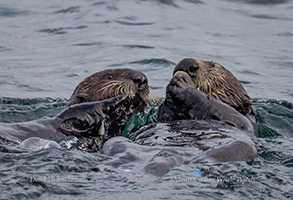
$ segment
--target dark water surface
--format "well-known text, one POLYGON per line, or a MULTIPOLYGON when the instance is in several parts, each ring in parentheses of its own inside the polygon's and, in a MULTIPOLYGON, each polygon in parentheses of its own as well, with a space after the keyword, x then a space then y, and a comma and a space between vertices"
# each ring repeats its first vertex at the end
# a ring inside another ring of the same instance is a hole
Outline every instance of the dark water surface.
POLYGON ((148 199, 284 199, 293 199, 293 27, 293 1, 289 0, 148 0, 111 0, 107 1, 83 0, 44 1, 34 0, 21 1, 13 0, 8 1, 0 0, 0 122, 19 122, 53 116, 62 110, 76 85, 90 74, 108 68, 131 68, 144 72, 148 77, 153 96, 164 98, 165 88, 171 77, 174 65, 186 57, 215 61, 225 66, 241 81, 247 91, 253 99, 253 104, 261 124, 262 142, 265 146, 256 160, 251 163, 239 162, 231 163, 237 170, 236 176, 224 175, 220 181, 199 179, 190 169, 184 166, 179 166, 162 177, 139 179, 126 170, 106 168, 101 172, 97 172, 99 163, 112 159, 99 153, 88 153, 75 148, 51 148, 38 151, 26 151, 19 153, 0 152, 0 179, 1 199, 23 199, 27 198, 58 199, 137 199, 141 197, 148 199))

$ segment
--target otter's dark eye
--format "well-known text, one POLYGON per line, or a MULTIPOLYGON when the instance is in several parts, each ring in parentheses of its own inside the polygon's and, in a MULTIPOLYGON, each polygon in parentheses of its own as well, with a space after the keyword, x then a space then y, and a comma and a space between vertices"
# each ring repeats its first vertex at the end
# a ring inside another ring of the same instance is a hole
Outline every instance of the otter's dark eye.
POLYGON ((106 77, 110 80, 114 77, 112 76, 114 75, 110 74, 106 77))
POLYGON ((193 66, 189 66, 188 71, 190 73, 195 73, 197 71, 198 67, 193 66))

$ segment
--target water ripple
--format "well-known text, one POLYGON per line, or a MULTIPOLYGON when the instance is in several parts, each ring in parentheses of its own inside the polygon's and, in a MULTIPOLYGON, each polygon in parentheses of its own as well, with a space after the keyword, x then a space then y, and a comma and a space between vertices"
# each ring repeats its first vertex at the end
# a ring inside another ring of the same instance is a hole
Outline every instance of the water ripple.
POLYGON ((169 67, 170 65, 173 66, 177 64, 173 62, 163 58, 164 59, 157 59, 153 58, 151 59, 145 59, 131 62, 128 64, 138 64, 145 65, 147 64, 155 66, 167 66, 169 67))
POLYGON ((70 7, 66 9, 62 9, 55 12, 53 13, 57 14, 62 13, 64 14, 69 13, 73 13, 80 12, 80 6, 73 6, 75 7, 70 7))
POLYGON ((37 119, 41 118, 45 116, 49 116, 51 117, 55 115, 63 109, 67 103, 68 102, 64 99, 39 98, 28 98, 24 99, 16 98, 1 97, 0 100, 0 111, 1 113, 0 118, 0 122, 15 122, 28 121, 37 119))
POLYGON ((248 70, 242 70, 244 71, 239 72, 243 74, 251 75, 264 76, 256 72, 248 70))
POLYGON ((254 4, 264 4, 262 5, 271 4, 280 4, 288 2, 290 0, 244 0, 245 3, 254 4))
POLYGON ((293 37, 293 33, 288 31, 286 32, 282 32, 277 34, 277 36, 289 37, 293 37))
MULTIPOLYGON (((137 64, 142 65, 148 65, 162 67, 167 67, 174 66, 177 64, 173 62, 166 59, 157 59, 153 58, 151 59, 146 59, 140 60, 124 63, 117 63, 109 65, 107 66, 112 67, 116 67, 121 66, 134 64, 137 65, 137 64)), ((133 48, 146 48, 144 47, 130 47, 133 48)))
POLYGON ((144 45, 122 45, 123 47, 132 49, 133 48, 149 49, 154 49, 155 47, 144 45))
POLYGON ((29 12, 25 11, 21 11, 13 8, 10 8, 0 7, 0 17, 15 17, 21 15, 27 14, 29 12))
MULTIPOLYGON (((286 3, 290 0, 240 0, 236 1, 237 2, 243 2, 249 4, 263 5, 276 4, 281 4, 286 3)), ((235 2, 235 1, 236 0, 225 0, 227 1, 231 1, 235 2)))
POLYGON ((8 51, 12 51, 13 49, 5 47, 6 46, 0 46, 0 52, 8 51))
POLYGON ((68 33, 64 30, 77 30, 86 28, 89 26, 78 26, 76 27, 72 27, 58 28, 54 28, 42 29, 38 31, 41 32, 50 33, 57 34, 63 34, 68 33))
POLYGON ((114 21, 120 24, 134 26, 140 26, 151 25, 155 23, 147 22, 139 22, 135 23, 133 22, 129 22, 116 20, 114 21))
POLYGON ((73 44, 73 46, 86 46, 84 47, 89 46, 100 46, 104 44, 103 42, 92 42, 88 43, 83 43, 73 44))
POLYGON ((277 17, 269 15, 261 14, 257 14, 253 15, 250 15, 251 17, 261 19, 276 20, 283 20, 292 21, 292 18, 284 17, 277 17))
POLYGON ((293 126, 292 128, 293 120, 293 104, 287 101, 268 100, 264 101, 260 100, 255 100, 254 99, 253 104, 256 110, 257 116, 259 120, 261 127, 261 133, 262 137, 273 137, 282 135, 290 137, 293 137, 293 126))

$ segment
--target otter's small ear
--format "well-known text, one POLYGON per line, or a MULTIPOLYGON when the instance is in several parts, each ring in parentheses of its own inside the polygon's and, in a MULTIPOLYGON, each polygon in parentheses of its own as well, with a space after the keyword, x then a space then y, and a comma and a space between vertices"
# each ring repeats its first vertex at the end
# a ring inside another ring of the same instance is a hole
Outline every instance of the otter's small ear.
POLYGON ((216 67, 216 63, 214 63, 211 59, 210 64, 211 67, 216 67))

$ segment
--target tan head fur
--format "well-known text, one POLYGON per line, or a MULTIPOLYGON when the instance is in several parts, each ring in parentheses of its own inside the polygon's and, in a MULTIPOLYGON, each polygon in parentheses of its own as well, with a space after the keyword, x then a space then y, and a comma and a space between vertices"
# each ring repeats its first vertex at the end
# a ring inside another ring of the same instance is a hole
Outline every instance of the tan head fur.
POLYGON ((136 101, 140 101, 138 103, 139 110, 143 110, 146 105, 148 100, 149 90, 147 77, 143 73, 130 69, 125 68, 121 69, 109 69, 105 70, 95 73, 88 77, 78 84, 69 100, 68 106, 75 104, 86 102, 90 102, 102 100, 116 96, 122 93, 126 93, 130 99, 136 99, 136 101))
POLYGON ((178 71, 184 71, 188 73, 192 79, 197 89, 205 93, 210 96, 220 100, 234 108, 241 113, 245 115, 251 115, 255 117, 252 107, 252 102, 251 104, 250 98, 245 90, 241 84, 233 74, 221 65, 217 63, 210 61, 203 61, 190 58, 185 58, 178 63, 174 70, 174 74, 178 71))

